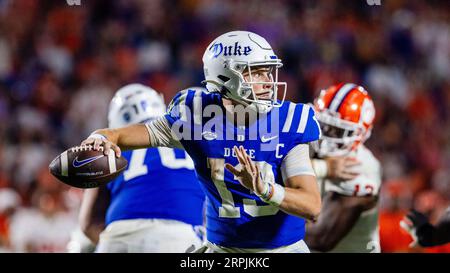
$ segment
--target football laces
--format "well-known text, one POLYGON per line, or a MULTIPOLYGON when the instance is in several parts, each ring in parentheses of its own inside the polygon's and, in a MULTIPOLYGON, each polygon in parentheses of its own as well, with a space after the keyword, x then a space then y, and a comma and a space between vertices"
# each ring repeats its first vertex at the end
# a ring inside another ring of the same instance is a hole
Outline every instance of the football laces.
MULTIPOLYGON (((90 151, 94 149, 93 145, 82 145, 80 146, 76 146, 72 148, 71 149, 72 152, 86 151, 90 151)), ((99 151, 103 151, 105 147, 101 146, 99 147, 99 151)))

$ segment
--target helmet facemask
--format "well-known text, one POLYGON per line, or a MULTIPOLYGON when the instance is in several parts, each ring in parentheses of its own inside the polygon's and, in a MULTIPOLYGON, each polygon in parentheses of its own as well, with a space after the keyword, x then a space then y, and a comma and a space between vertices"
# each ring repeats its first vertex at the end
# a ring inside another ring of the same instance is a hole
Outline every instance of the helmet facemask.
POLYGON ((267 113, 274 107, 281 107, 281 106, 285 99, 287 87, 287 82, 278 82, 278 70, 282 65, 281 60, 277 59, 265 62, 251 62, 235 61, 231 59, 224 60, 224 68, 230 71, 229 75, 233 75, 233 78, 225 77, 220 78, 225 82, 223 84, 215 82, 207 81, 206 82, 215 84, 221 89, 225 97, 251 108, 260 113, 267 113), (252 72, 262 67, 268 67, 270 81, 254 81, 252 72), (270 95, 268 99, 258 98, 254 88, 255 85, 271 85, 270 95), (282 100, 278 101, 278 92, 281 86, 283 90, 282 100), (249 80, 245 81, 244 73, 248 73, 249 80))
POLYGON ((370 132, 361 124, 344 120, 341 119, 329 111, 325 110, 326 111, 317 112, 316 115, 321 127, 322 134, 322 138, 313 144, 314 150, 318 153, 319 157, 334 156, 346 156, 353 150, 354 150, 370 136, 370 132))

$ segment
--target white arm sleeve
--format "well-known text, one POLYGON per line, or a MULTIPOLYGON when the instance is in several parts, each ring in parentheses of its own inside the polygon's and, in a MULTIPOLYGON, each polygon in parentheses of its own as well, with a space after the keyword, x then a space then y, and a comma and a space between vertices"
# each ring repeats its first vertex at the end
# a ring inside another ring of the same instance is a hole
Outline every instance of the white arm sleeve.
POLYGON ((184 149, 180 141, 179 141, 172 135, 170 125, 165 117, 161 117, 151 121, 145 124, 149 134, 150 141, 151 147, 162 147, 177 148, 184 149))
POLYGON ((322 159, 312 159, 312 165, 316 175, 318 179, 323 179, 327 176, 328 172, 328 169, 326 161, 322 159))
POLYGON ((289 151, 283 161, 281 166, 281 170, 283 181, 291 177, 301 175, 310 175, 315 176, 315 173, 312 167, 311 160, 309 154, 309 144, 299 144, 289 151))

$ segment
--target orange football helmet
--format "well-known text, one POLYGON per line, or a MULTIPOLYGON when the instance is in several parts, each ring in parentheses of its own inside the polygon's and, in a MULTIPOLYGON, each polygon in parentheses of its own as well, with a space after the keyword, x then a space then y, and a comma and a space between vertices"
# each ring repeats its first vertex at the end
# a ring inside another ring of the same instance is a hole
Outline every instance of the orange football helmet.
POLYGON ((373 102, 367 91, 361 86, 351 83, 341 83, 332 86, 325 90, 322 90, 319 96, 315 101, 314 106, 317 118, 320 124, 322 132, 322 137, 313 147, 320 157, 329 156, 343 156, 354 150, 362 143, 370 137, 375 115, 375 110, 373 102))

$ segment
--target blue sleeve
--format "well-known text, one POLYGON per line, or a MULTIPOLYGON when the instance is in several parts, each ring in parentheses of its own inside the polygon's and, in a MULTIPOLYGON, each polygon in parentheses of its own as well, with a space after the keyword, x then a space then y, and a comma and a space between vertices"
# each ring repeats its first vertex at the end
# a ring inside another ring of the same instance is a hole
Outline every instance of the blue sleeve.
MULTIPOLYGON (((301 137, 301 143, 307 143, 315 141, 321 138, 321 131, 319 123, 316 118, 315 116, 315 112, 312 107, 308 106, 306 107, 309 107, 308 117, 305 129, 301 137)), ((303 105, 304 108, 307 105, 303 105)))

